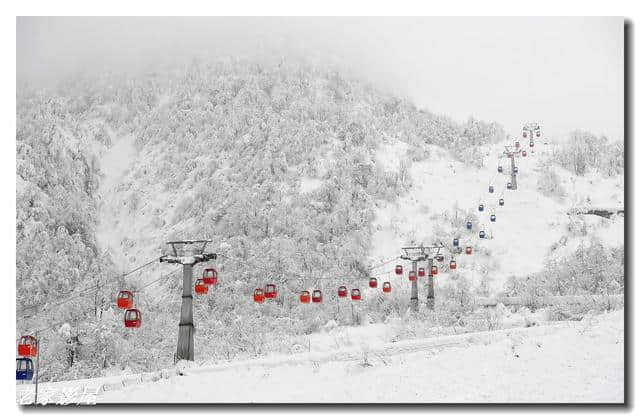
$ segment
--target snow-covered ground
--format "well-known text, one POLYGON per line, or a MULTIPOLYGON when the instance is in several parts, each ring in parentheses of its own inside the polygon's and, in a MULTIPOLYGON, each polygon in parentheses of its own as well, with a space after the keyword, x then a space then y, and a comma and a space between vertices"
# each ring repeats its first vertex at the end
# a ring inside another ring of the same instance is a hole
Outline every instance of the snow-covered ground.
MULTIPOLYGON (((393 343, 364 345, 328 352, 310 352, 287 356, 274 356, 261 359, 182 369, 183 376, 167 373, 122 376, 70 382, 46 383, 41 386, 41 394, 55 395, 75 386, 99 388, 98 403, 143 402, 163 403, 188 402, 464 402, 622 402, 624 395, 624 310, 584 318, 578 322, 557 322, 535 327, 511 329, 404 341, 393 343)), ((22 385, 17 388, 17 398, 32 386, 22 385)))
POLYGON ((444 402, 622 402, 624 389, 624 335, 623 310, 584 319, 579 322, 563 322, 555 325, 418 340, 322 356, 313 353, 265 362, 238 363, 219 367, 185 370, 186 375, 105 392, 99 396, 98 403, 129 402, 444 402))

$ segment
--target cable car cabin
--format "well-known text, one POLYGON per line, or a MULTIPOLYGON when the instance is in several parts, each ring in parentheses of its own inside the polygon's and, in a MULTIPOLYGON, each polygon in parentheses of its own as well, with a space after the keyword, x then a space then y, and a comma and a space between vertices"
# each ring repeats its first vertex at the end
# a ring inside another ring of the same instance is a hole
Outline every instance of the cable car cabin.
POLYGON ((304 290, 306 291, 302 291, 300 295, 300 302, 303 304, 307 304, 310 302, 311 298, 309 291, 304 290))
POLYGON ((457 266, 456 263, 456 261, 452 259, 450 262, 449 266, 450 270, 455 270, 457 266))
POLYGON ((525 131, 523 131, 523 138, 527 138, 527 132, 525 131))
POLYGON ((409 281, 416 281, 417 277, 416 272, 414 271, 410 271, 409 274, 409 278, 408 276, 409 281))
POLYGON ((458 238, 454 238, 453 241, 453 245, 454 247, 458 247, 459 245, 459 240, 458 238))
POLYGON ((444 260, 444 256, 442 255, 438 255, 437 254, 436 259, 439 262, 443 262, 444 260))
POLYGON ((468 246, 467 246, 465 250, 465 252, 467 255, 471 255, 472 253, 472 247, 468 246))
POLYGON ((534 143, 532 140, 529 144, 529 145, 532 149, 534 147, 534 143))
POLYGON ((513 170, 515 171, 513 172, 517 174, 518 172, 518 168, 516 165, 513 170))
POLYGON ((513 157, 513 153, 511 152, 510 151, 507 155, 508 158, 512 158, 513 157))
POLYGON ((496 216, 495 214, 491 214, 490 219, 491 222, 496 222, 496 216))
POLYGON ((383 283, 382 289, 384 293, 390 293, 391 291, 391 283, 388 281, 387 281, 383 283))
POLYGON ((360 289, 356 288, 355 288, 351 290, 351 300, 354 301, 361 300, 361 296, 360 289))
POLYGON ((204 279, 197 279, 195 282, 194 289, 196 294, 199 295, 204 295, 208 293, 208 286, 205 282, 204 279))
POLYGON ((478 208, 479 211, 482 212, 484 211, 484 205, 482 204, 480 204, 478 208))
POLYGON ((312 302, 315 303, 321 303, 322 301, 322 294, 321 290, 317 290, 317 289, 313 291, 312 296, 312 302))
POLYGON ((348 291, 346 287, 347 286, 340 286, 338 289, 338 297, 342 298, 347 297, 348 291))
POLYGON ((425 268, 419 268, 418 271, 418 277, 424 277, 425 275, 425 268))
POLYGON ((398 275, 402 275, 403 271, 403 269, 402 265, 396 265, 395 269, 395 273, 398 275))
POLYGON ((485 233, 482 229, 479 233, 479 238, 484 239, 485 237, 485 233))
POLYGON ((437 275, 438 274, 438 270, 437 266, 433 265, 432 264, 431 271, 431 276, 437 275))
POLYGON ((377 279, 373 277, 372 276, 369 280, 369 287, 372 288, 377 288, 377 279))
POLYGON ((494 188, 493 186, 489 186, 489 193, 494 193, 494 188))
POLYGON ((274 299, 277 297, 277 293, 276 286, 275 284, 267 284, 265 288, 264 296, 268 299, 274 299))
POLYGON ((117 300, 117 307, 121 309, 129 309, 133 307, 133 293, 129 291, 123 290, 118 293, 117 300))
POLYGON ((33 364, 32 360, 28 358, 16 358, 16 380, 32 380, 34 371, 33 364))
POLYGON ((521 142, 517 141, 515 143, 515 148, 520 148, 520 143, 521 142))
POLYGON ((522 152, 522 156, 525 157, 527 156, 527 154, 526 150, 523 150, 522 152))
POLYGON ((265 299, 264 292, 264 290, 260 288, 256 288, 254 291, 253 296, 253 301, 256 303, 263 303, 265 299))
POLYGON ((37 356, 38 349, 37 346, 37 340, 35 337, 28 335, 23 336, 19 339, 18 346, 18 355, 25 357, 33 357, 37 356))
POLYGON ((507 184, 507 189, 511 190, 512 189, 512 185, 509 181, 507 184))
POLYGON ((504 199, 500 198, 502 199, 499 199, 499 204, 500 206, 504 206, 504 199))
POLYGON ((538 129, 535 134, 536 134, 536 137, 540 137, 541 135, 540 131, 538 129))
POLYGON ((128 309, 125 313, 124 319, 125 327, 128 328, 139 328, 141 325, 141 314, 139 310, 137 309, 128 309))
POLYGON ((472 228, 472 224, 471 222, 467 222, 466 224, 466 228, 469 230, 473 229, 472 228))
POLYGON ((503 173, 503 168, 500 164, 497 169, 498 173, 503 173))
POLYGON ((217 283, 217 271, 212 268, 208 268, 203 271, 203 279, 205 284, 208 285, 216 285, 217 283))

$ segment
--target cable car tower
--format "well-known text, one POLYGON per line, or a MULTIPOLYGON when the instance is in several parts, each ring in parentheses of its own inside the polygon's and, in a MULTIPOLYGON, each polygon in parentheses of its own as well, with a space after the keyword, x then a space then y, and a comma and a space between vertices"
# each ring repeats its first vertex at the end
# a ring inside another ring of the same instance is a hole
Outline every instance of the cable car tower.
POLYGON ((517 175, 515 161, 515 156, 521 152, 520 148, 515 146, 511 146, 505 145, 505 153, 507 157, 511 160, 511 190, 517 190, 517 175))
MULTIPOLYGON (((427 295, 427 307, 432 310, 434 309, 434 291, 433 276, 434 272, 433 267, 433 262, 434 256, 438 256, 444 245, 438 245, 426 246, 404 247, 402 249, 404 254, 400 256, 401 259, 406 260, 410 260, 412 263, 412 271, 414 274, 418 272, 417 263, 423 261, 427 261, 428 264, 426 272, 428 272, 427 295), (430 256, 430 252, 434 255, 430 256)), ((417 279, 412 281, 412 284, 410 306, 415 313, 419 310, 419 303, 417 279)))
POLYGON ((179 264, 183 265, 183 280, 182 299, 177 349, 177 360, 194 360, 194 337, 195 329, 193 321, 193 297, 192 293, 193 283, 193 266, 199 263, 217 259, 217 253, 205 253, 205 249, 207 245, 212 240, 183 240, 181 241, 170 241, 166 243, 171 246, 174 255, 165 255, 160 257, 160 262, 179 264))

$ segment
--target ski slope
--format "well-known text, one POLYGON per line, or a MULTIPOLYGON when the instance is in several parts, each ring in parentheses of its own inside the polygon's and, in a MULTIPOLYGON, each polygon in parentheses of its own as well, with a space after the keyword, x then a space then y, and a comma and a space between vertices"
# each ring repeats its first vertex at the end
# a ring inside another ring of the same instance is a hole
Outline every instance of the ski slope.
POLYGON ((141 402, 165 403, 178 402, 210 403, 215 402, 459 402, 622 402, 624 391, 624 311, 616 311, 573 322, 561 322, 544 326, 468 334, 402 342, 352 351, 301 354, 293 356, 226 364, 214 367, 186 369, 183 376, 175 376, 152 383, 135 384, 116 391, 101 392, 98 403, 141 402))

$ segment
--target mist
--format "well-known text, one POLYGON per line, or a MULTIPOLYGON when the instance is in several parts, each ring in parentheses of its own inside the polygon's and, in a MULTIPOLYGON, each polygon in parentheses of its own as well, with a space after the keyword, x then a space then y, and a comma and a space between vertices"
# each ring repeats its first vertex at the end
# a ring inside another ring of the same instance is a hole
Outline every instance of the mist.
POLYGON ((471 116, 501 123, 511 135, 518 135, 523 122, 539 121, 545 133, 560 140, 577 127, 621 141, 624 131, 624 20, 620 18, 229 18, 77 18, 19 17, 17 21, 17 85, 46 86, 79 73, 92 75, 107 72, 139 73, 163 64, 186 63, 195 57, 236 56, 255 59, 299 57, 334 66, 380 88, 409 99, 418 107, 462 121, 471 116))

